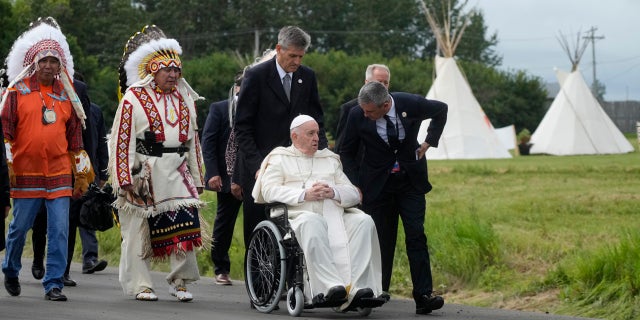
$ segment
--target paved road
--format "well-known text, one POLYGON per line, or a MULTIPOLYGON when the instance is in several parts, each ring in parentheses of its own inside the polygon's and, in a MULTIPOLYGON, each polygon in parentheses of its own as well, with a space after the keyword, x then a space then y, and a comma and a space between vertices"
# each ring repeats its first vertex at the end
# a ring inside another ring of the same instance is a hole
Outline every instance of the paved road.
MULTIPOLYGON (((186 319, 190 320, 211 319, 237 320, 244 319, 291 319, 281 302, 281 309, 266 315, 249 308, 248 299, 243 282, 235 281, 233 286, 217 286, 211 278, 204 278, 189 287, 194 296, 194 301, 187 303, 180 302, 168 294, 168 288, 163 273, 153 273, 154 283, 160 300, 156 302, 143 302, 124 295, 118 282, 117 269, 110 267, 103 271, 92 275, 81 274, 79 264, 72 265, 72 276, 78 283, 78 287, 68 287, 63 290, 70 300, 66 302, 45 301, 41 283, 30 275, 30 262, 24 264, 21 276, 22 294, 18 297, 10 297, 4 288, 0 288, 0 319, 63 319, 67 320, 106 319, 186 319)), ((546 314, 480 308, 454 304, 449 304, 427 316, 415 316, 413 300, 393 299, 388 303, 374 310, 367 319, 400 319, 481 320, 527 319, 533 320, 554 319, 572 320, 585 318, 566 317, 546 314)), ((353 312, 343 314, 324 308, 304 311, 300 319, 357 319, 362 317, 353 312)))

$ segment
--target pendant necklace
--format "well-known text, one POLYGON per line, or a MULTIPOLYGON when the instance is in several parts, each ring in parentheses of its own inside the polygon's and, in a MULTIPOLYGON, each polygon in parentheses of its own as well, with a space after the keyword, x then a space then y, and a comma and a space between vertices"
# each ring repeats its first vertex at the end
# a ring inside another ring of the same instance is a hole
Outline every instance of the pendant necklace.
POLYGON ((176 105, 174 101, 174 98, 172 93, 167 93, 163 95, 165 107, 165 116, 168 124, 170 124, 173 128, 178 122, 178 111, 176 105), (170 107, 168 101, 169 101, 171 105, 170 107))
POLYGON ((52 98, 51 109, 47 108, 46 104, 40 91, 38 92, 41 98, 42 104, 42 108, 43 116, 42 120, 43 124, 47 125, 48 124, 52 124, 56 122, 57 116, 54 110, 54 107, 55 99, 52 98))
MULTIPOLYGON (((307 181, 310 179, 313 174, 313 165, 314 157, 311 157, 311 167, 310 172, 306 179, 303 181, 302 185, 302 189, 305 189, 307 181)), ((302 174, 302 172, 300 168, 298 158, 296 158, 296 165, 301 176, 302 174)))

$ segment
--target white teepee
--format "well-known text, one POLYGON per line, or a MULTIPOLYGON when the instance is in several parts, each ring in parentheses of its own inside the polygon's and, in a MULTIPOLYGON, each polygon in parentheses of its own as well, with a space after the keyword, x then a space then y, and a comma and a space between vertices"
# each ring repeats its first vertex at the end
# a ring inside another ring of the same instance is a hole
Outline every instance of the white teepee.
MULTIPOLYGON (((510 153, 504 148, 491 123, 473 93, 466 79, 461 72, 453 56, 456 48, 471 16, 462 17, 459 21, 464 21, 451 32, 450 19, 446 18, 442 29, 433 15, 421 1, 423 10, 432 29, 440 50, 445 57, 435 56, 435 63, 436 77, 427 95, 427 99, 439 100, 448 104, 448 115, 446 124, 440 140, 438 148, 429 148, 426 154, 428 159, 471 159, 494 158, 511 158, 510 153)), ((421 125, 417 141, 424 141, 430 121, 426 120, 421 125)))
POLYGON ((579 61, 586 47, 586 41, 581 46, 579 32, 573 57, 566 38, 559 39, 562 46, 572 62, 572 73, 567 73, 557 69, 556 73, 561 89, 529 141, 533 144, 529 153, 536 154, 565 155, 603 154, 625 153, 634 151, 632 146, 604 111, 597 100, 592 94, 581 73, 578 68, 579 61))

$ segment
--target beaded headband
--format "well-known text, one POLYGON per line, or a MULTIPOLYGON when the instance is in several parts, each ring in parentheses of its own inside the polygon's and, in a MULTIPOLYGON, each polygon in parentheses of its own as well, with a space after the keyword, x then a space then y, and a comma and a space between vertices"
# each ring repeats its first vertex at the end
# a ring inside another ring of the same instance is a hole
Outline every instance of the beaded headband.
POLYGON ((170 67, 182 68, 181 61, 177 52, 173 50, 163 50, 157 52, 147 63, 146 68, 146 72, 154 74, 163 68, 170 67))
POLYGON ((167 38, 162 30, 158 27, 154 25, 144 27, 142 31, 136 33, 127 41, 119 69, 120 81, 120 92, 124 93, 126 88, 150 75, 153 75, 162 68, 171 67, 181 68, 182 64, 179 55, 183 52, 178 42, 174 39, 167 38))

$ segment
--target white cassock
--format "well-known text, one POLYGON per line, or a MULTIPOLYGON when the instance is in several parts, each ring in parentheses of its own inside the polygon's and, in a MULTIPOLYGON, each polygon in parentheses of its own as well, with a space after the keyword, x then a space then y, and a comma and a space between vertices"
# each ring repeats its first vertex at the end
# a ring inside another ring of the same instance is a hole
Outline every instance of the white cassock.
POLYGON ((372 289, 376 297, 382 293, 380 251, 377 233, 374 222, 369 215, 353 207, 360 202, 360 193, 343 172, 339 156, 327 149, 317 151, 313 157, 304 154, 294 147, 277 147, 264 159, 252 194, 257 203, 268 203, 281 202, 288 206, 289 220, 304 253, 311 288, 312 296, 322 293, 326 294, 329 288, 339 285, 345 286, 349 293, 349 300, 342 308, 346 308, 358 290, 364 288, 372 289), (310 187, 316 182, 326 183, 334 189, 336 196, 332 199, 313 201, 304 201, 304 190, 310 187))

